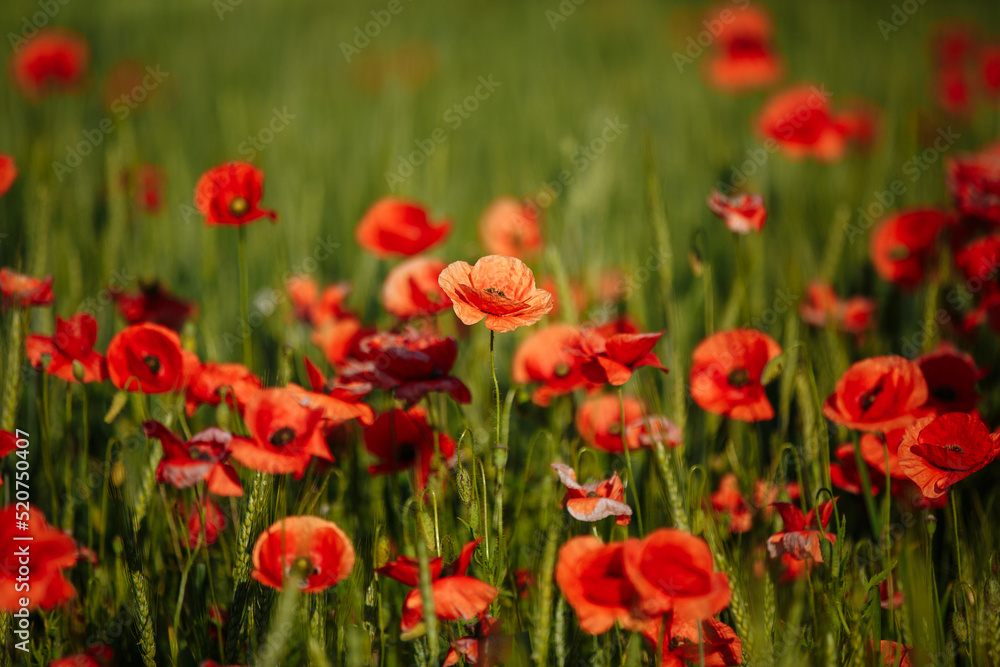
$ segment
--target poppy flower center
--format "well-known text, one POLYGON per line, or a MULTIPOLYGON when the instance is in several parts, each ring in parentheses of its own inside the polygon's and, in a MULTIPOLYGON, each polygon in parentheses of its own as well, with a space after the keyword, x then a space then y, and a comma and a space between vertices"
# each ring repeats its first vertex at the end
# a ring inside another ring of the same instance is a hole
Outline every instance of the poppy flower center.
POLYGON ((910 255, 909 249, 905 246, 895 246, 889 250, 888 255, 889 259, 895 261, 899 261, 907 259, 910 255))
POLYGON ((863 412, 871 408, 877 399, 878 396, 881 392, 882 388, 881 386, 877 386, 861 395, 859 402, 859 406, 863 412))
POLYGON ((600 497, 596 492, 592 491, 588 493, 586 497, 589 498, 598 498, 600 497))
POLYGON ((243 197, 237 197, 232 199, 229 205, 229 212, 236 216, 241 216, 249 210, 249 202, 243 197))
POLYGON ((952 401, 956 399, 957 394, 954 388, 949 386, 941 386, 934 389, 932 393, 938 400, 945 401, 952 401))
POLYGON ((161 368, 161 363, 157 356, 151 355, 147 355, 142 358, 144 363, 153 374, 158 374, 161 368))
POLYGON ((608 429, 608 433, 612 435, 620 435, 622 431, 620 423, 615 423, 610 425, 608 429))
POLYGON ((214 459, 211 451, 200 447, 190 447, 188 453, 189 457, 193 460, 202 461, 210 461, 214 459))
POLYGON ((306 555, 302 555, 295 558, 286 570, 286 574, 301 577, 300 586, 302 588, 308 587, 308 577, 320 574, 320 569, 315 566, 311 558, 306 555))
POLYGON ((505 292, 497 288, 491 287, 484 290, 484 291, 498 296, 506 298, 505 292))
POLYGON ((415 461, 417 454, 415 445, 411 443, 400 443, 397 447, 394 457, 399 464, 409 464, 415 461))
POLYGON ((288 444, 294 440, 296 435, 295 431, 289 427, 283 427, 272 434, 269 439, 270 443, 275 446, 283 446, 288 444))
POLYGON ((569 367, 565 364, 561 363, 556 366, 554 373, 557 378, 564 378, 569 375, 569 367))
POLYGON ((741 388, 749 384, 750 380, 749 374, 747 370, 743 368, 739 368, 732 371, 728 376, 728 383, 735 388, 741 388))
POLYGON ((958 454, 964 453, 963 449, 957 444, 949 444, 944 447, 947 451, 955 453, 960 453, 958 454))

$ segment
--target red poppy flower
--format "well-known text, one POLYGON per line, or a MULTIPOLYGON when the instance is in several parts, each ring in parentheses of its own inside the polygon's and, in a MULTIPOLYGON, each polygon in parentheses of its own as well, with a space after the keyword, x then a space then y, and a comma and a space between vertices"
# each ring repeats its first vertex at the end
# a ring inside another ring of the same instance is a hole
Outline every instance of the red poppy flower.
POLYGON ((772 535, 768 540, 767 546, 770 557, 775 558, 786 554, 798 560, 811 559, 816 562, 823 562, 820 542, 823 538, 835 543, 837 535, 825 531, 834 508, 833 501, 828 501, 804 514, 798 506, 789 503, 779 502, 771 504, 781 516, 784 523, 784 529, 772 535))
POLYGON ((189 508, 186 521, 188 529, 187 540, 189 548, 194 549, 200 544, 207 547, 212 545, 218 540, 219 534, 228 526, 226 518, 216 503, 209 497, 205 497, 202 501, 189 508), (202 514, 204 514, 204 529, 202 521, 202 514))
POLYGON ((230 446, 231 455, 242 464, 252 469, 271 474, 293 473, 296 480, 300 479, 313 456, 328 461, 334 460, 324 442, 321 425, 324 415, 322 408, 302 404, 292 391, 277 389, 262 389, 252 397, 246 407, 244 419, 253 438, 233 436, 230 446))
POLYGON ((533 273, 521 260, 513 257, 490 255, 479 259, 473 267, 463 261, 454 262, 443 270, 439 277, 439 283, 449 298, 459 319, 466 325, 476 324, 485 318, 487 328, 499 333, 511 331, 518 327, 531 325, 537 322, 553 308, 552 295, 547 291, 536 288, 533 273))
POLYGON ((550 465, 558 473, 561 483, 568 489, 560 504, 565 506, 569 515, 578 520, 590 522, 595 522, 610 516, 615 516, 617 525, 629 526, 632 510, 625 502, 624 487, 617 473, 613 473, 611 478, 584 485, 577 483, 575 471, 563 463, 555 462, 550 465))
POLYGON ((345 301, 351 293, 353 288, 351 283, 345 281, 326 286, 320 294, 318 299, 312 308, 310 314, 313 325, 319 327, 325 323, 354 316, 345 306, 345 301))
POLYGON ((314 305, 318 301, 319 289, 317 281, 309 275, 293 275, 286 279, 285 286, 292 303, 296 317, 301 321, 312 324, 312 316, 311 312, 314 305))
POLYGON ((286 576, 298 569, 305 578, 301 585, 301 591, 308 593, 320 592, 347 578, 355 564, 355 551, 347 535, 335 523, 313 516, 290 516, 276 522, 260 535, 255 544, 252 554, 254 568, 252 575, 254 579, 266 586, 282 590, 286 576))
POLYGON ((879 111, 868 102, 858 102, 851 108, 843 110, 835 114, 834 123, 847 139, 851 141, 858 147, 864 149, 870 148, 875 141, 879 125, 879 111))
POLYGON ((18 172, 13 156, 0 153, 0 197, 2 197, 10 188, 16 179, 18 172))
POLYGON ((728 473, 720 480, 718 490, 711 495, 711 505, 714 511, 728 515, 730 519, 729 524, 731 533, 743 533, 749 531, 752 527, 753 514, 748 504, 740 492, 738 479, 734 473, 728 473))
POLYGON ((641 540, 627 540, 623 546, 623 558, 625 573, 638 594, 640 611, 651 617, 673 612, 679 617, 691 620, 705 620, 717 614, 729 604, 731 592, 726 574, 715 572, 712 554, 704 540, 683 531, 671 529, 657 529, 641 540))
POLYGON ((782 61, 774 52, 771 45, 772 29, 769 16, 753 6, 745 6, 739 11, 722 10, 709 18, 708 22, 723 25, 720 34, 716 37, 717 51, 708 64, 707 72, 710 83, 718 89, 737 92, 763 87, 775 82, 782 76, 784 69, 782 61), (727 11, 733 15, 726 20, 719 15, 727 11))
POLYGON ((733 630, 727 625, 715 619, 708 619, 700 622, 677 615, 666 615, 652 623, 643 630, 643 635, 655 649, 658 645, 662 635, 664 644, 661 651, 660 667, 685 667, 692 664, 699 664, 703 654, 705 667, 718 667, 739 665, 743 663, 742 643, 733 630), (663 622, 668 623, 667 630, 663 630, 663 622))
POLYGON ((948 22, 937 27, 933 40, 932 47, 936 63, 940 66, 958 66, 965 62, 972 54, 976 46, 978 39, 975 26, 965 22, 948 22))
POLYGON ((382 259, 393 257, 409 257, 425 251, 445 239, 451 231, 452 224, 451 220, 442 220, 436 224, 430 220, 429 212, 422 204, 391 197, 384 197, 373 204, 367 211, 355 230, 355 238, 362 248, 382 259))
POLYGON ((189 379, 198 370, 200 363, 194 354, 182 349, 178 335, 173 331, 157 324, 143 323, 129 326, 114 336, 109 344, 106 356, 108 375, 117 388, 149 394, 159 394, 183 390, 189 379))
POLYGON ((691 374, 691 396, 699 406, 707 411, 743 421, 770 420, 774 415, 773 409, 765 393, 761 378, 765 367, 770 360, 781 354, 781 348, 772 338, 761 332, 751 329, 739 329, 717 333, 702 341, 694 350, 691 374))
POLYGON ((956 265, 968 281, 978 280, 980 281, 987 280, 996 275, 1000 264, 1000 233, 994 233, 971 241, 958 250, 954 259, 956 265))
MULTIPOLYGON (((18 438, 16 434, 8 431, 0 430, 0 459, 6 457, 17 449, 16 444, 18 438)), ((2 485, 2 479, 0 479, 0 485, 2 485)))
POLYGON ((890 355, 865 359, 854 364, 839 379, 834 393, 827 398, 823 408, 826 418, 852 429, 867 431, 883 432, 905 426, 914 420, 918 410, 928 400, 928 385, 918 365, 902 357, 890 355))
POLYGON ((3 296, 3 306, 5 310, 13 306, 23 308, 28 308, 38 306, 49 306, 53 301, 52 283, 53 279, 51 275, 41 279, 29 275, 17 273, 5 267, 0 269, 0 292, 3 296))
MULTIPOLYGON (((617 395, 605 394, 588 399, 578 408, 575 420, 576 429, 582 438, 588 445, 607 452, 614 453, 623 452, 621 409, 617 395)), ((643 418, 642 404, 634 397, 624 396, 625 418, 626 426, 643 418)), ((641 446, 637 438, 627 440, 630 449, 636 449, 641 446)))
POLYGON ((659 359, 652 351, 664 332, 637 334, 618 334, 606 336, 593 329, 584 329, 579 339, 576 352, 586 359, 581 369, 585 377, 591 382, 600 384, 606 382, 614 386, 621 386, 629 380, 634 370, 644 366, 650 366, 666 372, 659 359))
POLYGON ((89 47, 85 39, 76 33, 60 28, 40 29, 37 34, 17 49, 11 60, 11 71, 15 86, 29 99, 38 99, 51 92, 64 92, 69 91, 79 84, 86 74, 89 62, 89 47))
POLYGON ((972 111, 972 83, 969 75, 964 67, 950 66, 941 69, 936 72, 933 79, 934 87, 934 95, 937 102, 943 110, 950 114, 957 115, 966 115, 972 111))
POLYGON ((201 365, 189 380, 186 392, 186 411, 188 416, 193 415, 199 405, 219 405, 225 395, 227 404, 241 413, 251 398, 262 386, 261 380, 240 363, 222 363, 208 362, 201 365))
POLYGON ((906 475, 899 466, 897 453, 905 428, 899 428, 888 431, 882 436, 869 433, 862 434, 858 444, 862 458, 865 462, 883 476, 888 474, 892 479, 907 479, 906 475), (888 468, 887 466, 886 449, 888 449, 888 468))
POLYGON ((201 176, 195 188, 195 206, 204 217, 207 225, 220 225, 241 226, 265 217, 273 221, 277 221, 277 214, 272 210, 260 208, 264 174, 258 169, 247 162, 235 161, 211 168, 201 176))
MULTIPOLYGON (((464 544, 457 559, 445 566, 441 557, 430 558, 429 565, 431 579, 436 580, 443 576, 446 577, 465 574, 470 566, 476 549, 483 540, 482 537, 464 544)), ((419 585, 419 563, 417 559, 401 555, 394 560, 379 568, 374 569, 378 573, 390 577, 412 588, 419 585)))
POLYGON ((914 649, 901 643, 885 640, 880 640, 878 649, 875 648, 874 640, 868 639, 866 658, 870 661, 869 664, 888 667, 913 667, 915 655, 914 649))
POLYGON ((1000 432, 992 434, 977 415, 962 413, 950 413, 935 417, 925 417, 918 420, 906 429, 898 450, 899 466, 908 477, 915 482, 925 496, 932 499, 941 497, 954 484, 989 464, 1000 452, 1000 432))
POLYGON ((19 610, 25 605, 19 604, 22 598, 28 598, 27 608, 33 611, 39 609, 49 610, 75 597, 77 591, 62 573, 77 562, 78 549, 74 540, 63 532, 49 525, 44 514, 33 508, 28 510, 28 530, 17 529, 16 517, 20 521, 21 509, 12 504, 0 509, 0 543, 8 547, 7 554, 0 562, 0 610, 11 613, 19 610), (15 554, 13 546, 18 538, 31 538, 21 543, 30 545, 30 562, 24 565, 15 554), (25 589, 22 583, 26 580, 30 583, 30 589, 25 589), (27 574, 22 570, 27 567, 27 574))
POLYGON ((953 220, 949 213, 933 209, 910 209, 890 215, 878 225, 871 238, 871 259, 876 270, 884 280, 896 283, 903 287, 911 288, 923 281, 926 270, 933 260, 938 236, 943 227, 953 220))
POLYGON ((117 294, 115 298, 117 309, 128 324, 147 322, 164 326, 179 333, 187 320, 197 316, 199 309, 197 303, 172 295, 158 280, 147 283, 140 283, 140 289, 134 292, 117 294))
POLYGON ((802 319, 813 326, 820 327, 831 325, 847 333, 860 334, 870 328, 873 323, 876 304, 874 300, 863 297, 852 297, 842 301, 828 283, 821 281, 814 281, 807 286, 807 299, 800 303, 799 312, 802 319))
MULTIPOLYGON (((582 313, 587 307, 587 295, 582 285, 575 280, 569 279, 568 284, 569 297, 572 302, 577 313, 582 313)), ((556 281, 550 276, 546 276, 541 282, 540 287, 553 295, 553 308, 550 312, 551 316, 555 317, 560 314, 560 296, 556 281)))
POLYGON ((624 554, 625 543, 620 542, 605 545, 599 538, 587 535, 570 539, 560 549, 555 572, 555 579, 566 600, 576 613, 581 629, 590 634, 601 634, 611 629, 617 620, 625 630, 643 630, 651 622, 637 609, 638 593, 626 574, 624 554))
POLYGON ((898 582, 893 581, 891 577, 879 583, 878 588, 881 608, 887 610, 900 607, 903 605, 905 598, 903 591, 899 590, 898 586, 898 582), (893 584, 893 589, 890 596, 890 580, 893 584))
POLYGON ((90 647, 83 653, 67 656, 53 661, 48 664, 48 667, 108 667, 113 664, 114 654, 112 648, 102 644, 96 646, 90 647))
POLYGON ((165 170, 157 165, 143 164, 137 167, 131 175, 129 184, 132 191, 135 205, 149 215, 159 215, 163 210, 167 176, 165 170))
POLYGON ((236 470, 227 462, 232 435, 222 429, 211 427, 196 434, 188 442, 183 442, 162 424, 154 420, 146 420, 142 425, 146 437, 160 439, 164 453, 157 467, 156 478, 159 483, 167 483, 179 489, 189 488, 204 481, 211 493, 222 496, 241 496, 243 492, 236 470))
POLYGON ((732 197, 727 197, 714 189, 707 201, 709 209, 717 216, 723 219, 728 229, 734 233, 747 234, 752 231, 758 233, 763 229, 767 216, 767 212, 764 206, 763 199, 760 195, 739 194, 732 197))
POLYGON ((513 649, 513 637, 502 635, 502 620, 487 615, 482 618, 471 636, 461 638, 453 641, 442 665, 448 667, 459 664, 461 655, 462 664, 481 665, 488 667, 500 665, 509 660, 513 649))
MULTIPOLYGON (((425 488, 431 471, 431 466, 435 451, 435 436, 427 422, 425 411, 419 407, 413 407, 406 411, 395 409, 380 415, 371 426, 364 429, 364 441, 366 450, 379 459, 379 463, 368 467, 369 474, 389 474, 411 469, 417 470, 417 490, 425 488)), ((439 451, 446 461, 454 456, 456 448, 452 439, 445 433, 438 433, 437 438, 439 451)))
POLYGON ((529 570, 525 568, 521 568, 514 571, 515 585, 519 598, 525 599, 530 598, 531 590, 537 583, 535 575, 529 570))
POLYGON ((553 397, 569 393, 579 388, 593 386, 585 377, 581 369, 584 359, 570 350, 579 344, 580 331, 577 327, 565 324, 554 324, 539 329, 523 340, 516 349, 512 361, 511 378, 517 384, 542 383, 532 394, 532 402, 544 407, 549 405, 553 397))
POLYGON ((39 369, 45 364, 44 356, 49 358, 45 371, 67 382, 78 382, 73 364, 78 361, 83 372, 82 382, 102 382, 107 376, 104 357, 92 349, 96 341, 97 325, 93 317, 88 314, 77 313, 68 320, 64 320, 57 315, 55 335, 51 337, 34 334, 29 336, 26 341, 26 350, 28 358, 34 368, 39 369))
POLYGON ((419 256, 404 261, 389 271, 383 284, 382 295, 383 306, 387 312, 403 320, 418 317, 430 316, 451 307, 451 302, 439 284, 438 277, 445 267, 445 263, 435 258, 419 256))
POLYGON ((925 407, 932 410, 937 414, 944 414, 950 412, 973 412, 978 401, 975 383, 985 375, 977 368, 975 362, 971 356, 946 343, 941 343, 936 350, 920 357, 916 361, 928 385, 928 397, 925 407))
MULTIPOLYGON (((837 447, 834 453, 835 462, 830 463, 830 477, 834 486, 854 495, 863 495, 864 489, 854 453, 855 449, 853 443, 846 443, 837 447)), ((885 481, 884 475, 876 469, 872 468, 867 470, 870 485, 869 490, 871 495, 876 497, 881 494, 885 481)), ((865 436, 874 437, 870 433, 865 436)), ((884 469, 884 455, 882 468, 884 469)))
POLYGON ((984 91, 989 97, 994 98, 1000 96, 1000 44, 982 47, 979 53, 980 64, 979 62, 981 80, 984 91))
POLYGON ((988 220, 995 224, 1000 224, 1000 144, 994 144, 975 153, 960 155, 946 160, 945 164, 947 185, 959 211, 963 214, 988 220))
POLYGON ((521 201, 511 197, 500 197, 492 202, 484 211, 479 222, 479 233, 483 246, 488 254, 515 257, 521 259, 537 255, 542 250, 543 244, 539 214, 539 208, 529 201, 521 201))
POLYGON ((334 319, 329 319, 318 325, 311 334, 310 339, 323 353, 328 362, 334 366, 344 363, 351 355, 356 353, 360 340, 374 332, 370 329, 365 328, 357 317, 351 315, 334 319))
POLYGON ((838 160, 845 150, 847 139, 844 129, 836 123, 828 104, 829 93, 819 86, 800 85, 785 91, 770 99, 761 110, 757 128, 766 139, 775 142, 792 159, 811 157, 824 162, 832 162, 838 160))
POLYGON ((631 449, 661 445, 671 448, 675 448, 683 445, 683 435, 681 429, 667 418, 661 415, 645 415, 626 423, 625 429, 626 439, 631 449))

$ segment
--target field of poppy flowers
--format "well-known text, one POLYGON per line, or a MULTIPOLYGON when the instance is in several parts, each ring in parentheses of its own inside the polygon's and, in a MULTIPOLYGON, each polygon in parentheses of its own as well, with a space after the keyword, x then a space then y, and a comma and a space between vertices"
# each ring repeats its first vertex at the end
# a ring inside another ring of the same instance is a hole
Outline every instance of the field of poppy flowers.
POLYGON ((8 47, 0 106, 0 663, 89 667, 120 665, 544 665, 1000 665, 1000 8, 985 2, 609 2, 564 0, 491 3, 186 0, 158 3, 13 0, 0 6, 8 47))

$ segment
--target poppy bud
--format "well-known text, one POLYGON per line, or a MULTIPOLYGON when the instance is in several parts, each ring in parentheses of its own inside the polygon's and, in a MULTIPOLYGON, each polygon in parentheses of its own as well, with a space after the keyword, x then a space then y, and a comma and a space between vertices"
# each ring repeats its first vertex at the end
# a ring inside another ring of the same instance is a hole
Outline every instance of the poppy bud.
POLYGON ((953 631, 958 641, 964 644, 968 641, 968 628, 966 620, 962 613, 956 611, 953 616, 952 623, 953 631))
POLYGON ((375 557, 375 568, 377 569, 382 567, 389 561, 391 548, 389 539, 385 535, 380 535, 376 544, 375 557))
POLYGON ((460 467, 456 474, 456 485, 458 493, 463 504, 468 506, 472 500, 472 483, 471 476, 467 469, 460 467))
POLYGON ((474 535, 478 535, 481 528, 480 522, 481 522, 479 501, 474 496, 468 506, 468 521, 474 535))
POLYGON ((987 608, 992 615, 1000 612, 1000 581, 995 577, 991 577, 987 579, 985 586, 985 599, 987 608))
POLYGON ((429 513, 425 511, 418 512, 418 522, 421 534, 430 552, 436 552, 435 531, 434 521, 429 513))
POLYGON ((74 359, 72 363, 73 376, 78 382, 82 382, 84 378, 85 374, 85 368, 81 362, 77 359, 74 359))
POLYGON ((933 515, 928 515, 925 520, 928 533, 929 537, 933 537, 936 528, 937 520, 933 515))
POLYGON ((216 410, 216 422, 219 428, 228 431, 230 431, 231 411, 227 402, 220 402, 216 410))

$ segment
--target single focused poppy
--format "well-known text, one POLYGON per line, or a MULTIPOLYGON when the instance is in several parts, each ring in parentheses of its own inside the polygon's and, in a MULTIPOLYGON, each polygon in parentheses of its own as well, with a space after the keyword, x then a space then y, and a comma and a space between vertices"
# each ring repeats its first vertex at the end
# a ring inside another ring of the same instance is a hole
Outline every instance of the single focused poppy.
POLYGON ((46 28, 40 30, 24 44, 19 45, 11 60, 11 72, 16 88, 28 99, 39 99, 52 92, 68 92, 76 88, 86 75, 89 63, 90 49, 85 39, 77 33, 60 28, 46 28))
POLYGON ((707 201, 707 205, 713 214, 724 220, 727 227, 732 232, 745 235, 752 231, 758 233, 763 229, 767 216, 767 211, 760 195, 738 194, 728 198, 717 190, 713 190, 707 201))
POLYGON ((711 551, 704 540, 681 530, 659 529, 650 533, 642 540, 628 539, 623 546, 623 561, 626 575, 640 597, 639 608, 644 614, 653 617, 672 612, 679 617, 691 620, 705 620, 716 615, 729 604, 731 593, 728 576, 715 571, 711 551))
POLYGON ((248 162, 234 161, 212 168, 202 175, 196 185, 194 199, 195 207, 204 216, 206 225, 242 226, 267 216, 272 222, 277 221, 277 214, 272 210, 260 208, 264 174, 248 162))
POLYGON ((175 331, 180 332, 185 322, 197 316, 199 311, 198 304, 170 293, 164 285, 158 281, 141 282, 138 291, 116 294, 115 300, 118 311, 128 324, 148 322, 164 326, 175 331))
POLYGON ((902 357, 890 355, 865 359, 855 363, 838 380, 834 393, 827 397, 823 407, 823 412, 827 419, 852 429, 874 432, 883 432, 905 426, 913 421, 928 398, 927 383, 919 366, 915 363, 902 357))
POLYGON ((953 221, 952 215, 944 211, 928 208, 917 208, 894 213, 881 221, 871 236, 871 260, 878 274, 885 280, 907 288, 913 288, 923 281, 925 274, 935 255, 937 240, 942 229, 953 221))
POLYGON ((514 257, 523 259, 537 255, 542 250, 543 244, 540 220, 540 210, 533 202, 518 200, 512 197, 500 197, 492 202, 484 211, 479 222, 479 233, 482 244, 488 254, 514 257))
POLYGON ((8 310, 11 306, 23 308, 51 305, 54 299, 52 288, 53 277, 50 275, 40 279, 29 275, 18 273, 5 267, 0 269, 0 291, 3 297, 3 308, 8 310))
POLYGON ((920 356, 916 361, 928 385, 928 398, 924 406, 938 414, 953 412, 970 412, 974 410, 979 398, 975 384, 986 374, 978 369, 973 358, 968 354, 947 343, 941 343, 936 350, 920 356))
POLYGON ((924 417, 909 426, 904 433, 898 449, 899 467, 920 489, 925 496, 933 499, 943 496, 952 485, 984 467, 1000 454, 1000 432, 991 434, 978 415, 963 413, 950 413, 934 417, 924 417))
POLYGON ((585 359, 571 350, 578 345, 580 338, 580 328, 567 324, 557 323, 538 329, 522 341, 515 350, 512 362, 511 378, 517 384, 541 383, 532 394, 532 402, 544 407, 549 405, 553 397, 569 393, 580 388, 594 386, 584 375, 581 368, 585 359))
POLYGON ((451 302, 439 284, 438 277, 446 266, 444 262, 432 257, 417 256, 406 260, 391 269, 385 279, 382 289, 382 298, 383 306, 387 312, 402 320, 433 315, 451 307, 451 302))
POLYGON ((558 473, 561 483, 568 489, 561 503, 572 517, 580 521, 595 522, 610 516, 616 517, 616 524, 626 526, 630 523, 632 510, 625 502, 624 487, 617 473, 613 473, 611 478, 583 485, 577 483, 575 471, 563 463, 555 462, 550 465, 558 473))
POLYGON ((149 323, 130 325, 114 336, 108 346, 106 355, 108 375, 117 388, 149 394, 158 394, 179 391, 185 388, 189 380, 198 370, 200 363, 196 356, 182 348, 178 335, 173 331, 160 325, 149 323))
POLYGON ((780 147, 785 154, 794 159, 811 157, 823 162, 832 162, 841 158, 845 150, 848 138, 843 127, 836 123, 828 103, 829 94, 822 86, 799 85, 778 94, 766 102, 759 115, 757 123, 759 132, 768 140, 780 147))
POLYGON ((738 92, 764 87, 776 82, 784 73, 784 64, 772 47, 772 27, 770 17, 760 9, 748 4, 735 12, 730 9, 721 9, 708 19, 706 25, 710 24, 722 26, 716 38, 716 49, 706 69, 709 81, 716 89, 738 92))
POLYGON ((186 390, 186 411, 188 416, 193 415, 199 405, 219 405, 225 396, 226 403, 241 413, 253 395, 262 388, 261 380, 240 363, 223 363, 207 362, 200 365, 189 380, 186 390))
POLYGON ((409 257, 418 254, 443 241, 451 232, 452 222, 446 219, 436 223, 431 221, 428 210, 421 204, 393 197, 384 197, 376 202, 367 210, 355 231, 355 237, 359 245, 365 250, 382 259, 393 257, 409 257))
POLYGON ((731 627, 715 619, 697 621, 678 614, 668 614, 654 621, 643 630, 643 635, 654 648, 659 646, 661 635, 663 639, 663 645, 659 651, 661 658, 658 667, 683 667, 699 663, 712 667, 735 666, 743 663, 742 643, 731 627), (667 627, 663 628, 665 622, 667 627))
POLYGON ((276 388, 259 390, 246 405, 244 420, 252 438, 233 436, 230 446, 231 456, 245 466, 258 471, 273 474, 293 473, 296 479, 301 479, 313 456, 328 461, 334 460, 325 443, 321 426, 324 417, 323 408, 301 404, 295 394, 287 389, 276 388))
MULTIPOLYGON (((642 404, 632 396, 624 396, 625 425, 622 424, 621 406, 617 395, 604 394, 587 399, 578 409, 575 418, 575 426, 582 439, 590 446, 611 453, 623 453, 622 432, 624 427, 643 418, 642 404)), ((637 437, 628 441, 629 449, 636 449, 641 446, 637 437)))
POLYGON ((79 312, 66 321, 57 315, 55 335, 51 337, 33 334, 26 339, 26 351, 28 359, 34 368, 40 369, 44 366, 45 372, 68 382, 102 382, 107 375, 104 357, 92 349, 97 337, 97 323, 91 315, 79 312), (82 377, 78 380, 74 366, 77 362, 82 372, 82 377))
POLYGON ((783 530, 775 533, 768 539, 767 548, 772 559, 786 554, 798 560, 810 559, 816 562, 823 562, 821 543, 822 538, 835 543, 837 535, 825 531, 834 509, 834 501, 828 501, 804 514, 798 506, 790 503, 778 502, 772 504, 782 518, 784 525, 783 530))
POLYGON ((188 547, 194 549, 200 545, 208 547, 216 543, 220 534, 228 525, 227 519, 215 501, 208 496, 190 506, 186 511, 187 539, 188 547))
POLYGON ((342 529, 333 522, 314 516, 291 516, 278 520, 259 536, 253 548, 252 557, 254 568, 252 575, 255 580, 268 587, 279 589, 284 587, 286 578, 298 569, 298 575, 303 577, 300 585, 303 592, 312 593, 323 591, 348 577, 355 563, 355 551, 349 539, 342 529))
POLYGON ((43 513, 33 508, 28 509, 26 519, 22 516, 24 512, 13 503, 0 510, 0 544, 7 546, 7 553, 0 561, 0 610, 11 613, 26 607, 30 612, 38 609, 49 610, 75 597, 76 591, 63 572, 75 564, 78 557, 78 549, 74 540, 63 532, 49 525, 43 513), (18 540, 24 540, 23 544, 31 545, 29 563, 21 562, 12 545, 18 544, 18 540), (24 581, 30 582, 30 587, 24 587, 24 581), (27 605, 21 604, 23 599, 29 600, 27 605))
POLYGON ((204 481, 209 492, 222 496, 241 496, 243 492, 236 470, 227 462, 232 435, 228 432, 218 428, 210 427, 194 435, 190 440, 183 442, 159 421, 147 420, 141 425, 147 437, 160 440, 163 448, 163 456, 157 467, 156 478, 159 483, 167 483, 179 489, 189 488, 204 481))
POLYGON ((446 461, 455 455, 456 447, 454 441, 445 433, 434 434, 427 422, 425 410, 416 406, 406 410, 394 409, 378 416, 372 425, 364 428, 364 439, 365 449, 380 461, 368 467, 369 474, 382 474, 395 473, 411 469, 416 471, 416 488, 420 490, 426 487, 434 455, 437 450, 446 461))
POLYGON ((479 259, 473 267, 463 261, 454 262, 444 269, 439 277, 439 283, 449 298, 459 319, 466 325, 475 324, 486 318, 486 328, 499 333, 511 331, 521 326, 532 325, 553 309, 553 298, 549 292, 536 288, 533 273, 521 260, 513 257, 490 255, 479 259))
POLYGON ((10 188, 18 176, 18 171, 14 157, 6 154, 0 153, 0 197, 2 197, 10 188))
POLYGON ((478 623, 472 635, 453 640, 441 667, 450 667, 460 663, 488 667, 496 667, 504 663, 510 658, 513 648, 513 637, 502 635, 502 620, 486 615, 478 623))
POLYGON ((842 331, 853 334, 861 334, 872 326, 877 305, 874 300, 864 297, 851 297, 845 300, 840 298, 829 284, 823 281, 813 281, 806 287, 806 298, 799 304, 799 313, 803 320, 813 326, 820 327, 833 326, 842 331))
POLYGON ((714 334, 701 342, 694 350, 691 374, 691 396, 699 406, 710 412, 743 421, 758 421, 771 419, 775 414, 761 382, 764 369, 769 361, 781 354, 781 348, 772 338, 754 329, 738 329, 714 334))
POLYGON ((991 145, 976 152, 962 154, 946 159, 945 166, 947 186, 958 209, 962 214, 976 217, 991 221, 995 225, 1000 223, 1000 143, 991 145))
POLYGON ((595 329, 584 329, 578 341, 575 351, 586 359, 581 369, 585 377, 591 382, 600 384, 606 382, 614 386, 621 386, 631 378, 633 371, 644 366, 650 366, 666 372, 659 359, 652 351, 664 332, 604 335, 595 329))

